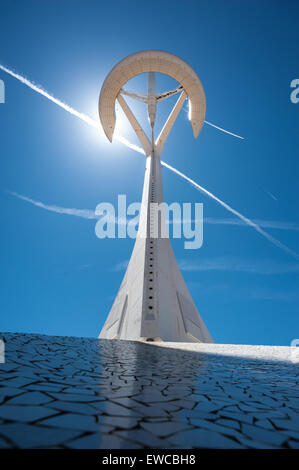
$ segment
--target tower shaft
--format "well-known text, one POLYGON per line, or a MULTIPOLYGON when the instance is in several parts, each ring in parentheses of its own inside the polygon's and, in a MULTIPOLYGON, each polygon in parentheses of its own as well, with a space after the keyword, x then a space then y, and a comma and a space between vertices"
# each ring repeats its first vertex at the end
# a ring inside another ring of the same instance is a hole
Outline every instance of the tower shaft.
POLYGON ((118 293, 99 337, 102 338, 135 340, 144 339, 191 342, 195 341, 213 342, 211 337, 195 306, 181 273, 174 255, 167 232, 164 208, 159 209, 160 217, 157 217, 156 206, 164 201, 163 192, 161 165, 159 154, 154 150, 147 156, 142 199, 138 232, 132 255, 118 293))

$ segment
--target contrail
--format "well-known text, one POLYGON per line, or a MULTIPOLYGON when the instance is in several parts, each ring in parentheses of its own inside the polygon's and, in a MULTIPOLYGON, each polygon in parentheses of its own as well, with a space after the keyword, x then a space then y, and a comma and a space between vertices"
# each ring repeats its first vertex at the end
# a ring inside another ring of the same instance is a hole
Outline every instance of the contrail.
MULTIPOLYGON (((102 128, 99 122, 91 118, 87 115, 76 110, 62 101, 56 98, 42 88, 20 74, 16 73, 11 70, 0 64, 0 69, 18 80, 25 85, 54 103, 63 109, 86 123, 91 126, 99 130, 103 136, 102 128)), ((129 142, 126 138, 116 133, 114 138, 126 146, 140 153, 144 154, 143 149, 129 142)))
MULTIPOLYGON (((291 222, 279 221, 272 221, 257 219, 252 219, 253 222, 262 227, 280 230, 293 231, 299 231, 299 225, 295 223, 291 222)), ((219 225, 224 225, 241 226, 245 227, 248 225, 241 220, 234 218, 223 218, 225 219, 213 218, 208 217, 203 219, 206 224, 219 225)))
POLYGON ((190 178, 178 170, 172 167, 168 164, 162 161, 161 160, 161 164, 181 177, 187 181, 196 188, 203 193, 207 195, 227 210, 232 213, 240 219, 245 223, 255 229, 259 233, 267 239, 273 244, 280 248, 292 256, 297 260, 299 260, 299 255, 295 252, 263 230, 259 225, 248 218, 239 212, 234 209, 216 196, 207 190, 190 178))
MULTIPOLYGON (((78 111, 53 96, 48 92, 30 80, 23 76, 0 64, 0 69, 18 80, 22 83, 51 101, 73 115, 95 128, 102 130, 100 124, 96 121, 85 114, 78 111)), ((228 131, 205 120, 205 123, 221 131, 229 134, 240 139, 245 139, 238 135, 228 131)), ((115 138, 130 148, 133 148, 131 143, 126 139, 119 135, 116 135, 115 138)), ((136 151, 140 151, 140 147, 136 146, 139 149, 136 151)))
POLYGON ((131 143, 129 140, 117 133, 112 137, 114 138, 125 145, 126 146, 131 149, 135 151, 144 155, 144 150, 140 147, 136 145, 131 143))
POLYGON ((96 128, 101 128, 98 122, 92 119, 88 116, 84 114, 79 112, 73 108, 69 106, 60 100, 54 97, 46 91, 29 80, 23 76, 14 72, 11 70, 0 64, 0 69, 7 73, 18 80, 22 83, 43 96, 68 112, 73 115, 85 122, 89 125, 96 128))
POLYGON ((278 201, 278 199, 274 194, 269 191, 265 190, 265 191, 273 200, 278 201))
MULTIPOLYGON (((86 209, 68 208, 60 206, 46 204, 40 201, 35 200, 29 197, 16 192, 7 190, 7 193, 38 207, 48 211, 74 216, 86 219, 93 219, 97 220, 99 218, 92 209, 86 209)), ((269 221, 256 219, 252 219, 252 222, 260 226, 274 229, 292 231, 299 231, 299 225, 294 223, 277 221, 269 221)), ((208 217, 203 219, 205 224, 239 226, 247 227, 249 225, 242 220, 234 218, 217 219, 208 217)), ((124 223, 116 217, 115 222, 118 223, 124 223)), ((177 223, 181 223, 180 219, 177 223)))
POLYGON ((7 191, 10 194, 20 199, 28 202, 36 206, 49 211, 57 213, 62 214, 70 215, 80 217, 86 219, 97 219, 99 218, 95 215, 95 211, 87 209, 66 208, 54 205, 48 205, 25 196, 18 193, 17 192, 7 191))
MULTIPOLYGON (((160 162, 167 168, 183 178, 199 190, 204 193, 217 202, 228 211, 232 213, 267 239, 272 243, 292 256, 296 259, 299 259, 299 255, 263 230, 260 226, 243 215, 234 209, 197 183, 193 180, 171 166, 164 162, 160 162)), ((48 99, 78 118, 87 123, 87 124, 100 130, 101 129, 99 123, 88 116, 78 111, 52 96, 52 95, 26 78, 16 73, 0 64, 0 69, 7 73, 35 91, 48 99)), ((140 153, 144 154, 143 150, 139 147, 132 144, 125 138, 119 135, 115 138, 130 148, 140 153)), ((236 137, 241 138, 241 137, 208 122, 206 123, 222 131, 226 132, 236 137)))
POLYGON ((209 125, 223 132, 231 135, 240 139, 244 139, 245 138, 236 134, 226 130, 210 122, 205 120, 204 122, 209 125))
POLYGON ((299 263, 294 263, 293 261, 285 263, 280 262, 278 263, 268 259, 258 260, 260 259, 241 259, 228 256, 220 256, 222 257, 206 258, 201 259, 199 263, 194 260, 184 259, 180 260, 179 265, 182 270, 187 271, 217 271, 240 272, 257 274, 268 275, 272 275, 294 273, 299 273, 299 263))

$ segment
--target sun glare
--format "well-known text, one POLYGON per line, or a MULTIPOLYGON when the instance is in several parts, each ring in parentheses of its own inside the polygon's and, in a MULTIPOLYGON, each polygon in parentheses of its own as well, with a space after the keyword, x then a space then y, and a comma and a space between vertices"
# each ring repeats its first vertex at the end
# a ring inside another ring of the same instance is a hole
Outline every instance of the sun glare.
POLYGON ((126 134, 130 129, 130 127, 127 119, 122 110, 118 107, 116 107, 116 117, 115 134, 120 135, 126 135, 126 134))

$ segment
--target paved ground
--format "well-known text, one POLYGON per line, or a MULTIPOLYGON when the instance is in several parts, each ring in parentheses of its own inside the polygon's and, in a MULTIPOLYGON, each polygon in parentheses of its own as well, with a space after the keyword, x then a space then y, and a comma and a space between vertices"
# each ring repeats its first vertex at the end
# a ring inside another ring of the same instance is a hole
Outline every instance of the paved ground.
POLYGON ((299 448, 299 428, 298 367, 295 363, 171 349, 134 342, 101 340, 82 338, 0 333, 0 338, 5 338, 6 362, 0 365, 0 448, 48 447, 53 448, 189 448, 299 448))

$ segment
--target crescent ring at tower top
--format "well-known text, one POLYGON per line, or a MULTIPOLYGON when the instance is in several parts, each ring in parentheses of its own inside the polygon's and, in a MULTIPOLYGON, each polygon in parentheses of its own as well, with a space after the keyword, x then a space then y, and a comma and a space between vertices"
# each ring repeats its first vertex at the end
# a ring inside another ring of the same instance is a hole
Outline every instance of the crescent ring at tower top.
POLYGON ((112 142, 116 122, 115 109, 115 101, 121 89, 129 79, 137 75, 148 72, 157 72, 165 74, 173 78, 182 85, 189 99, 189 117, 193 131, 194 137, 197 138, 204 122, 206 107, 206 102, 204 90, 200 80, 192 68, 184 61, 178 57, 170 53, 157 50, 148 50, 135 53, 128 56, 115 65, 106 78, 102 87, 99 100, 99 114, 102 126, 108 139, 112 142))

